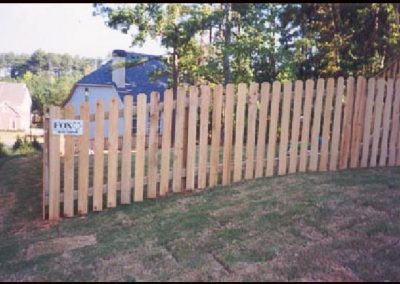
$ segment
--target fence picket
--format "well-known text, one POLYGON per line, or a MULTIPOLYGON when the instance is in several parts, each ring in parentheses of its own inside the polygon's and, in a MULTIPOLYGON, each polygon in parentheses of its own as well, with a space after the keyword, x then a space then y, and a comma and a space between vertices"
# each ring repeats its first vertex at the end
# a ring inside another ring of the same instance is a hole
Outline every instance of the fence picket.
POLYGON ((338 157, 339 151, 339 145, 341 130, 341 123, 343 103, 344 77, 339 77, 337 81, 336 95, 335 99, 334 114, 334 118, 332 132, 332 138, 330 156, 330 164, 329 168, 332 172, 337 170, 338 157))
MULTIPOLYGON (((72 217, 74 214, 74 198, 73 194, 74 188, 74 136, 66 135, 65 138, 64 166, 64 215, 66 217, 72 217)), ((74 109, 72 105, 67 105, 65 108, 65 119, 74 119, 74 109)))
POLYGON ((286 81, 284 84, 283 102, 282 106, 281 121, 280 144, 279 142, 279 163, 278 174, 283 175, 287 173, 287 158, 289 134, 290 107, 292 96, 292 82, 286 81))
POLYGON ((160 196, 164 195, 168 192, 169 184, 169 175, 170 161, 171 141, 172 133, 171 135, 172 123, 173 97, 173 94, 172 90, 166 90, 164 93, 164 99, 163 118, 162 141, 161 169, 160 188, 160 196))
POLYGON ((386 85, 387 83, 386 96, 384 109, 383 116, 383 131, 381 141, 381 149, 379 162, 379 166, 386 166, 388 153, 388 149, 389 131, 391 115, 393 94, 394 80, 391 78, 387 80, 386 85))
POLYGON ((136 137, 135 174, 134 202, 138 202, 143 201, 143 191, 145 171, 145 146, 146 124, 146 104, 147 96, 144 94, 139 94, 137 97, 137 132, 136 137))
POLYGON ((182 179, 183 157, 183 153, 184 143, 183 139, 184 131, 185 106, 186 94, 186 89, 182 87, 178 87, 177 104, 176 111, 175 130, 174 149, 173 172, 173 192, 182 192, 182 179))
POLYGON ((186 169, 186 187, 189 191, 195 189, 195 175, 196 153, 197 124, 198 102, 198 88, 194 86, 190 86, 189 109, 188 134, 187 158, 186 169))
POLYGON ((214 90, 213 95, 213 102, 212 106, 213 110, 212 115, 212 129, 211 136, 212 134, 211 146, 210 163, 209 186, 214 186, 218 184, 218 175, 219 155, 220 149, 221 123, 221 119, 223 96, 223 89, 222 85, 217 85, 214 90))
POLYGON ((305 95, 305 99, 303 113, 302 127, 301 142, 300 156, 299 171, 301 172, 305 172, 307 168, 308 164, 308 148, 310 132, 310 125, 311 115, 312 103, 314 94, 313 90, 314 90, 314 80, 307 80, 306 82, 305 95))
POLYGON ((265 155, 266 135, 267 125, 268 113, 268 109, 270 97, 270 85, 267 81, 261 84, 260 110, 259 115, 258 134, 257 138, 256 161, 256 167, 255 176, 256 178, 264 176, 264 159, 265 155))
POLYGON ((247 92, 247 84, 241 82, 238 86, 237 104, 236 111, 236 124, 235 135, 234 158, 234 169, 233 178, 234 182, 241 181, 242 177, 242 171, 243 167, 242 163, 243 159, 243 147, 244 129, 245 111, 245 107, 247 92))
POLYGON ((133 96, 124 96, 124 125, 123 142, 122 157, 121 180, 121 204, 127 204, 131 203, 131 161, 132 153, 131 155, 132 145, 132 134, 133 96))
POLYGON ((78 178, 78 214, 86 214, 88 211, 88 196, 89 174, 89 102, 83 102, 80 107, 80 115, 83 122, 83 135, 80 136, 79 141, 79 171, 78 178))
POLYGON ((247 123, 246 144, 246 162, 245 175, 245 179, 250 179, 254 178, 254 157, 256 128, 257 110, 257 102, 259 90, 259 83, 251 83, 249 88, 248 105, 247 123))
POLYGON ((207 175, 206 177, 207 172, 208 150, 208 122, 209 116, 210 94, 210 90, 209 86, 202 85, 200 88, 201 93, 200 100, 201 107, 200 120, 200 134, 199 149, 198 172, 198 188, 202 189, 206 187, 207 183, 207 175))
POLYGON ((355 100, 354 105, 353 117, 352 136, 351 134, 350 168, 354 168, 359 166, 360 160, 360 155, 361 143, 363 127, 364 117, 366 98, 366 81, 364 77, 359 76, 357 79, 357 87, 355 100))
POLYGON ((363 139, 362 152, 361 167, 367 167, 368 163, 368 159, 370 151, 371 141, 372 135, 371 137, 371 133, 372 113, 374 104, 374 100, 376 83, 375 78, 370 78, 368 81, 368 94, 366 103, 364 123, 363 139))
POLYGON ((234 84, 227 84, 226 87, 225 103, 224 108, 224 129, 223 164, 223 185, 227 185, 231 183, 232 171, 231 165, 232 157, 233 128, 234 110, 234 84))
POLYGON ((159 92, 151 92, 150 111, 150 127, 149 134, 148 157, 148 191, 147 198, 155 198, 157 195, 157 179, 158 165, 157 161, 158 149, 158 143, 159 109, 159 92))
POLYGON ((321 122, 322 106, 323 99, 325 90, 324 86, 325 80, 320 78, 317 82, 317 92, 314 106, 313 117, 313 122, 311 138, 310 166, 309 167, 310 171, 316 171, 317 169, 318 163, 320 135, 321 122))
POLYGON ((276 80, 273 84, 272 91, 271 114, 270 126, 269 131, 268 140, 267 157, 267 161, 266 176, 272 176, 274 172, 275 158, 275 153, 277 133, 277 127, 279 115, 279 109, 281 89, 281 83, 276 80))
POLYGON ((107 195, 107 207, 111 208, 116 206, 116 196, 117 184, 118 162, 118 104, 117 100, 114 96, 110 101, 110 115, 109 120, 108 153, 108 162, 107 195))
POLYGON ((391 134, 389 146, 389 161, 388 165, 393 167, 396 163, 396 150, 398 146, 400 149, 400 140, 398 140, 397 141, 400 130, 399 132, 400 116, 400 79, 397 79, 396 82, 395 88, 393 110, 392 121, 391 134))
POLYGON ((346 101, 344 109, 343 125, 343 129, 340 146, 339 163, 339 167, 341 170, 347 168, 348 166, 349 155, 350 147, 351 131, 353 115, 354 95, 354 77, 348 77, 346 85, 346 101))
POLYGON ((96 102, 95 121, 95 137, 94 146, 95 150, 94 155, 94 171, 93 194, 93 211, 101 211, 103 208, 103 195, 104 173, 104 103, 101 99, 96 102))
POLYGON ((328 167, 329 150, 330 140, 331 142, 330 133, 331 124, 332 110, 332 105, 334 89, 335 85, 335 81, 332 77, 327 80, 326 96, 325 100, 324 113, 323 112, 324 118, 323 122, 322 141, 319 168, 320 171, 327 171, 328 167))
POLYGON ((378 80, 377 87, 377 95, 375 101, 374 121, 373 140, 371 154, 370 167, 375 167, 377 164, 377 159, 379 143, 380 137, 381 125, 383 106, 383 102, 386 82, 383 78, 378 80))
POLYGON ((297 170, 297 166, 299 159, 298 155, 299 151, 298 147, 299 145, 300 121, 300 115, 302 104, 303 86, 303 82, 298 79, 295 83, 294 101, 293 110, 293 115, 291 127, 290 153, 289 168, 288 173, 295 173, 297 170))

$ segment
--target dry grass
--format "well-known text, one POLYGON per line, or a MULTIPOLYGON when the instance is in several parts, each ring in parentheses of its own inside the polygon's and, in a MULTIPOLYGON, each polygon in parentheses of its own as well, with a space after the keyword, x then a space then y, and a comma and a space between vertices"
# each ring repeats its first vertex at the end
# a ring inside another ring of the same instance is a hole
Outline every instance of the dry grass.
POLYGON ((1 209, 3 224, 0 230, 0 280, 19 281, 262 281, 400 281, 400 275, 400 177, 400 168, 389 168, 357 170, 329 173, 313 173, 290 175, 285 177, 265 178, 228 187, 219 187, 202 192, 184 195, 175 195, 158 200, 123 206, 100 213, 92 213, 85 217, 66 219, 55 225, 41 220, 40 187, 40 159, 37 155, 15 158, 1 164, 0 173, 0 201, 9 205, 1 209))

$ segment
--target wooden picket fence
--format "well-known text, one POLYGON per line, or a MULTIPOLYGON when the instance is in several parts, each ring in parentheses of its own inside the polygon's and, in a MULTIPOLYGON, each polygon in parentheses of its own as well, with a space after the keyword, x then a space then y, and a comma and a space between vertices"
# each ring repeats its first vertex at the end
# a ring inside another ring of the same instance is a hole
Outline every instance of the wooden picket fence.
POLYGON ((387 80, 388 78, 392 78, 397 79, 399 76, 400 78, 400 56, 397 56, 389 61, 389 64, 386 65, 384 69, 379 72, 375 77, 376 78, 383 78, 387 80))
POLYGON ((124 109, 118 109, 117 99, 110 100, 110 112, 104 113, 104 102, 98 100, 94 114, 90 114, 88 102, 82 103, 78 115, 71 105, 62 110, 57 107, 50 107, 49 118, 46 124, 46 144, 44 148, 43 201, 43 216, 53 220, 62 216, 70 217, 134 202, 139 202, 146 198, 154 199, 172 193, 230 184, 261 177, 308 171, 333 171, 351 168, 400 165, 400 80, 371 78, 367 81, 364 77, 340 79, 335 78, 291 82, 255 83, 210 87, 205 85, 179 88, 176 101, 171 90, 165 90, 163 103, 159 101, 159 93, 152 93, 148 104, 146 94, 139 94, 135 103, 132 96, 124 96, 124 109), (84 120, 84 132, 82 136, 64 136, 65 142, 60 144, 61 137, 49 132, 49 122, 56 118, 78 118, 84 120), (123 149, 117 149, 118 139, 117 125, 119 116, 124 118, 123 149), (90 122, 95 123, 95 133, 93 154, 89 154, 89 134, 88 127, 90 122), (105 153, 104 123, 109 125, 109 136, 105 153), (132 133, 132 118, 136 119, 137 132, 132 133), (146 134, 146 116, 149 117, 150 131, 146 134), (160 129, 160 119, 164 120, 160 129), (135 145, 131 144, 135 136, 135 145))

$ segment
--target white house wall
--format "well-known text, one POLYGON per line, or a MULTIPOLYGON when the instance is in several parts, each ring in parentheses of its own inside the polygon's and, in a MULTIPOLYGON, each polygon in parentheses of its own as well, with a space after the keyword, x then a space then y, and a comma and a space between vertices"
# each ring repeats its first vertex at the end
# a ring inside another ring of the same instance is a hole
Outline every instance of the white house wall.
MULTIPOLYGON (((79 113, 81 103, 85 101, 85 89, 88 88, 89 94, 89 110, 91 114, 95 113, 96 105, 97 100, 102 99, 104 102, 104 111, 107 112, 109 111, 110 101, 113 97, 117 98, 118 104, 119 109, 123 109, 123 105, 118 94, 113 86, 98 86, 78 85, 75 89, 73 94, 69 102, 74 107, 75 113, 79 113)), ((90 138, 94 138, 95 130, 95 122, 90 122, 89 126, 90 132, 90 138)), ((119 118, 118 123, 118 127, 119 135, 123 135, 123 118, 119 118)), ((105 137, 108 137, 109 122, 106 119, 104 122, 104 133, 105 137)))
POLYGON ((21 123, 20 127, 25 131, 29 131, 31 124, 31 114, 32 100, 29 92, 26 88, 26 90, 23 102, 22 102, 21 106, 18 107, 19 112, 20 110, 21 119, 21 123))
MULTIPOLYGON (((97 100, 102 99, 104 102, 104 111, 107 112, 109 111, 110 102, 111 98, 116 97, 118 102, 118 106, 120 110, 123 109, 123 104, 118 94, 113 86, 99 86, 77 85, 72 96, 68 103, 73 105, 75 113, 79 113, 80 109, 80 104, 85 101, 85 88, 88 88, 89 94, 89 110, 91 114, 95 113, 96 105, 97 100)), ((118 135, 121 136, 123 135, 124 122, 124 118, 118 118, 118 135)), ((90 138, 92 139, 95 135, 95 122, 89 122, 90 138)), ((104 136, 108 138, 109 121, 105 119, 104 124, 104 136)), ((149 130, 150 120, 149 116, 146 112, 146 134, 149 134, 149 130)), ((160 131, 162 134, 163 117, 161 111, 160 118, 160 131)), ((136 129, 136 124, 132 126, 136 129)), ((136 99, 135 97, 134 102, 135 104, 136 99)))
POLYGON ((22 102, 17 103, 6 102, 0 105, 0 129, 22 130, 27 133, 29 131, 31 124, 31 112, 32 102, 30 94, 27 88, 25 86, 25 91, 22 102))

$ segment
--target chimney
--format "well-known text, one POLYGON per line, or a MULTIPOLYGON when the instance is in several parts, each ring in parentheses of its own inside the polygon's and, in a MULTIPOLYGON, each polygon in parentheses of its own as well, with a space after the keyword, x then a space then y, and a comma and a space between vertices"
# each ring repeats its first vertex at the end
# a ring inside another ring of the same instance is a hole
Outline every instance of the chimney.
POLYGON ((116 85, 119 88, 124 88, 125 86, 125 71, 126 55, 126 51, 122 50, 113 50, 112 55, 112 80, 116 85))

